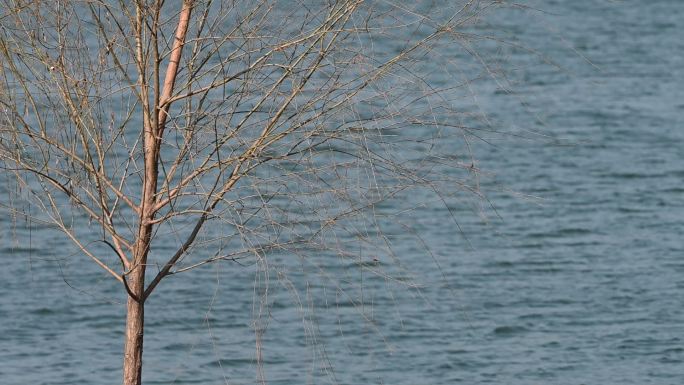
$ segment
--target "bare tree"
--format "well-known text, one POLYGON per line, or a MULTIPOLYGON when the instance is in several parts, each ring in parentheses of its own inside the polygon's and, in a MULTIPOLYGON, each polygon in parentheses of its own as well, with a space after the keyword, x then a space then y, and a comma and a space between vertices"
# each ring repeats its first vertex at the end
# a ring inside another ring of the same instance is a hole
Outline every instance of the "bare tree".
MULTIPOLYGON (((347 0, 320 2, 232 1, 192 0, 178 1, 35 1, 3 0, 0 21, 0 163, 43 214, 91 260, 120 283, 128 298, 123 371, 124 385, 141 384, 145 300, 170 276, 214 261, 248 259, 264 265, 274 250, 306 258, 331 249, 340 258, 354 257, 356 247, 337 240, 335 231, 353 233, 359 243, 378 244, 379 252, 392 257, 391 242, 377 223, 379 203, 414 190, 428 191, 437 201, 448 195, 478 196, 477 168, 467 149, 477 135, 457 96, 466 95, 471 75, 463 75, 463 64, 448 53, 455 50, 470 52, 472 41, 483 38, 467 32, 467 26, 476 21, 482 11, 501 2, 468 1, 429 6, 347 0), (150 252, 161 245, 177 244, 175 253, 151 260, 150 252), (445 70, 438 79, 428 72, 426 62, 438 60, 445 70), (86 219, 92 226, 78 226, 74 218, 86 219), (110 247, 106 253, 94 240, 110 247)), ((471 57, 485 75, 491 70, 473 51, 471 57)))

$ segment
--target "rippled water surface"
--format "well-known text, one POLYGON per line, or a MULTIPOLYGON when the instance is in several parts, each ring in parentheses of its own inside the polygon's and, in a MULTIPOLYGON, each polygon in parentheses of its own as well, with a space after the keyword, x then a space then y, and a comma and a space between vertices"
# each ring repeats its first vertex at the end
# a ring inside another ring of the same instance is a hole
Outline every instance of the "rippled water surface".
MULTIPOLYGON (((484 19, 496 30, 546 57, 549 65, 510 45, 490 54, 504 57, 513 93, 502 92, 494 81, 472 84, 478 105, 506 135, 491 134, 488 143, 473 143, 483 175, 482 187, 490 201, 483 205, 484 219, 468 208, 415 210, 411 223, 435 258, 410 258, 421 246, 414 236, 403 242, 400 228, 395 229, 395 249, 403 268, 387 267, 396 279, 387 279, 352 264, 333 263, 318 271, 317 266, 301 269, 283 267, 280 277, 271 277, 266 308, 260 310, 255 299, 255 267, 227 263, 216 265, 167 281, 148 303, 144 378, 146 384, 242 384, 256 381, 254 314, 269 312, 257 325, 266 331, 261 340, 264 376, 273 384, 331 383, 438 384, 679 384, 684 378, 684 34, 684 2, 676 1, 541 1, 529 4, 549 12, 508 11, 484 19), (337 276, 337 285, 331 285, 325 274, 337 276), (451 215, 457 215, 461 230, 456 229, 451 215)), ((112 384, 119 383, 124 314, 118 287, 101 275, 86 274, 92 265, 82 258, 63 255, 66 242, 34 222, 29 229, 21 218, 1 218, 0 321, 0 384, 112 384)))

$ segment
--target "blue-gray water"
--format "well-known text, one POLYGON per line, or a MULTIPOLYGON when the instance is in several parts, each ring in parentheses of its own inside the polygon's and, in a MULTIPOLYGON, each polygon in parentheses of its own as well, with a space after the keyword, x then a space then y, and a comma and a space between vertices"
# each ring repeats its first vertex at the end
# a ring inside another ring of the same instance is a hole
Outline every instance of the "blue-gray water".
MULTIPOLYGON (((491 174, 483 187, 496 212, 489 207, 485 221, 468 209, 457 212, 462 231, 455 230, 447 210, 414 211, 412 222, 434 254, 434 261, 410 258, 411 251, 422 248, 415 240, 393 240, 418 290, 358 269, 329 268, 344 287, 321 289, 321 275, 294 271, 290 277, 272 277, 267 331, 261 342, 265 377, 272 384, 328 383, 441 384, 679 384, 684 378, 684 173, 684 1, 539 1, 533 5, 550 12, 508 12, 484 20, 560 66, 526 62, 531 56, 510 47, 496 53, 507 59, 514 95, 500 90, 491 82, 475 83, 473 93, 493 125, 515 135, 492 135, 491 144, 475 144, 479 166, 491 174), (299 298, 294 296, 287 279, 297 283, 299 298)), ((75 267, 91 263, 82 258, 59 255, 65 242, 34 223, 29 231, 23 218, 1 218, 0 321, 0 384, 112 384, 119 383, 124 316, 118 289, 110 280, 79 277, 75 267), (50 261, 62 257, 62 265, 50 261)), ((256 379, 254 324, 255 273, 253 267, 222 263, 164 283, 148 304, 144 376, 146 384, 244 384, 256 379)))

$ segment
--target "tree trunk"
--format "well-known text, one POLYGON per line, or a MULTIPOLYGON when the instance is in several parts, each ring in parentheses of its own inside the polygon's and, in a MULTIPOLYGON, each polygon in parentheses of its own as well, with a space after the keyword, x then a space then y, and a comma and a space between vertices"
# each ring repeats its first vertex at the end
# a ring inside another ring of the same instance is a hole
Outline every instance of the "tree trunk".
POLYGON ((144 302, 142 299, 142 295, 144 287, 144 266, 140 266, 129 275, 129 283, 131 293, 135 294, 137 298, 135 298, 129 294, 127 304, 127 316, 125 336, 124 358, 123 369, 123 385, 141 385, 143 342, 144 320, 144 302))
MULTIPOLYGON (((143 22, 143 14, 140 3, 137 3, 137 21, 136 28, 137 60, 141 68, 139 76, 140 90, 143 103, 143 121, 144 175, 138 232, 135 247, 132 269, 124 283, 128 284, 127 316, 124 355, 123 376, 123 385, 141 385, 144 328, 145 272, 147 256, 151 246, 152 232, 157 200, 157 190, 160 150, 174 85, 178 70, 194 0, 184 0, 164 82, 161 99, 154 104, 154 113, 147 102, 149 98, 148 89, 149 84, 145 76, 145 65, 142 30, 143 22)), ((153 44, 159 44, 155 38, 153 44)))

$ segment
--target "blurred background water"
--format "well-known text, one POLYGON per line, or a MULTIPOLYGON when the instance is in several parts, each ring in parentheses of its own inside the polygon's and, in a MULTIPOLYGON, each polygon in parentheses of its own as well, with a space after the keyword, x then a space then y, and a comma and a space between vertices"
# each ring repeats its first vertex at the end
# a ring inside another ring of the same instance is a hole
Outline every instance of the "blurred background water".
MULTIPOLYGON (((434 260, 410 258, 422 246, 414 240, 392 239, 411 280, 389 280, 362 269, 331 264, 325 271, 340 278, 338 288, 324 285, 325 278, 313 270, 293 270, 270 285, 266 331, 261 340, 265 377, 272 384, 330 383, 441 384, 679 384, 684 376, 684 182, 684 3, 677 0, 656 0, 648 2, 579 0, 525 2, 546 12, 523 10, 498 13, 484 19, 481 28, 495 30, 530 50, 504 45, 487 54, 502 57, 514 93, 503 91, 495 81, 473 83, 478 106, 505 135, 490 135, 487 142, 473 144, 479 167, 486 171, 482 188, 493 208, 484 219, 467 208, 415 210, 412 215, 413 226, 433 252, 434 260), (543 63, 528 50, 536 51, 553 64, 543 63), (455 210, 461 230, 451 221, 455 210)), ((20 217, 6 216, 0 219, 0 280, 0 384, 119 384, 124 315, 119 288, 106 276, 89 274, 92 263, 79 256, 62 255, 66 241, 37 223, 29 224, 20 217)), ((151 298, 147 310, 144 380, 146 384, 242 384, 256 381, 254 315, 260 311, 255 302, 256 267, 224 262, 173 279, 151 298)))

